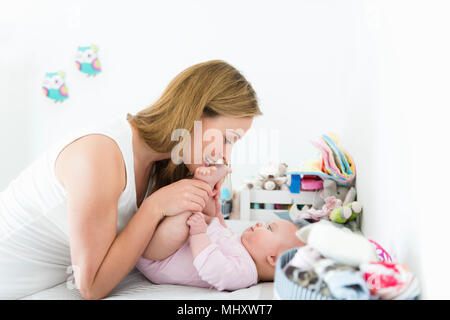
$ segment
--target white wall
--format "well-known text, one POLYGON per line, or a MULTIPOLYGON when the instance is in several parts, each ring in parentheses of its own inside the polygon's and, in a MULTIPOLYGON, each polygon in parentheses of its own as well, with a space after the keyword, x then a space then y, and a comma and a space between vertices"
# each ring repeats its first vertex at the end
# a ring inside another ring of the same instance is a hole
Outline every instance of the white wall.
MULTIPOLYGON (((55 139, 57 135, 85 122, 93 122, 112 113, 137 111, 153 102, 176 74, 190 65, 211 59, 223 59, 240 69, 252 83, 259 96, 261 107, 265 115, 254 122, 253 135, 262 138, 278 131, 281 144, 267 149, 256 150, 258 163, 266 163, 270 159, 265 150, 276 155, 270 156, 297 166, 315 151, 307 141, 328 130, 339 132, 346 126, 348 104, 359 105, 356 97, 365 95, 364 84, 354 79, 366 77, 355 49, 362 39, 357 2, 340 5, 322 1, 287 2, 275 5, 271 2, 262 2, 166 1, 157 3, 127 2, 126 6, 104 2, 82 1, 77 5, 56 1, 35 2, 31 1, 19 1, 8 5, 9 9, 2 12, 4 26, 1 31, 7 50, 0 53, 5 56, 0 62, 5 70, 0 76, 5 82, 7 94, 2 97, 2 109, 7 108, 9 116, 0 120, 16 127, 18 122, 9 120, 20 116, 29 137, 24 139, 20 148, 27 150, 26 160, 18 163, 14 160, 25 153, 19 150, 8 158, 13 160, 8 175, 0 178, 0 187, 4 187, 11 177, 55 139), (75 69, 74 58, 77 45, 96 43, 100 47, 99 55, 104 71, 96 79, 87 79, 75 69), (40 86, 44 73, 60 69, 66 70, 70 98, 62 104, 56 105, 42 95, 40 86)), ((236 183, 246 174, 252 174, 258 166, 253 164, 241 165, 236 163, 234 179, 236 183)), ((244 160, 252 160, 248 148, 242 147, 244 160)), ((10 144, 10 128, 3 128, 10 144)))
POLYGON ((359 170, 358 190, 366 211, 363 223, 366 236, 378 239, 394 253, 399 261, 406 263, 421 276, 425 298, 450 298, 445 288, 450 284, 446 275, 450 262, 446 248, 448 242, 449 210, 446 206, 448 173, 445 167, 445 161, 448 157, 448 109, 450 105, 448 90, 450 83, 450 47, 448 39, 450 3, 443 1, 366 1, 366 19, 374 57, 373 92, 372 99, 367 101, 374 113, 367 130, 357 137, 370 141, 370 149, 363 147, 359 139, 350 139, 350 146, 354 153, 359 170))
POLYGON ((154 2, 128 1, 123 3, 82 1, 70 2, 56 1, 17 1, 4 4, 0 16, 0 141, 2 148, 0 183, 1 190, 59 135, 86 123, 94 123, 111 115, 136 111, 152 103, 176 74, 190 65, 211 59, 223 59, 238 68, 252 83, 258 95, 264 116, 258 118, 248 136, 236 147, 235 159, 252 160, 251 153, 259 163, 234 163, 233 185, 257 171, 260 164, 272 159, 286 162, 292 167, 302 164, 305 159, 317 153, 308 141, 323 133, 331 131, 338 133, 345 147, 354 156, 358 171, 358 191, 365 208, 364 231, 370 237, 378 241, 421 276, 427 297, 449 297, 440 287, 448 260, 439 250, 448 237, 439 238, 446 228, 444 185, 445 171, 438 172, 438 146, 445 143, 446 117, 441 108, 448 107, 449 62, 447 7, 444 1, 337 1, 318 0, 288 1, 164 1, 154 2), (103 73, 94 79, 87 79, 75 69, 74 58, 77 45, 98 44, 103 73), (70 99, 56 105, 42 95, 41 84, 45 72, 61 70, 66 72, 70 99), (250 141, 272 135, 280 142, 266 148, 250 149, 250 141), (429 180, 432 189, 422 187, 429 180))

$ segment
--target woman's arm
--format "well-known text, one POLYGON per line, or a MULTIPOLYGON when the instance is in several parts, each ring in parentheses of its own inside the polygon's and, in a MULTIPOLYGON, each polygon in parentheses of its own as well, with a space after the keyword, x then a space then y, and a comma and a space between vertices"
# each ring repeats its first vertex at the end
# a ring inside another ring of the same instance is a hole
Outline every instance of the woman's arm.
MULTIPOLYGON (((201 210, 202 206, 194 201, 190 201, 194 186, 186 180, 175 183, 171 188, 161 188, 144 201, 133 217, 120 233, 116 235, 118 200, 125 186, 124 164, 121 153, 114 141, 103 136, 92 135, 82 143, 76 141, 60 155, 61 159, 59 168, 62 173, 62 182, 67 191, 68 197, 69 228, 70 236, 70 248, 75 280, 82 296, 87 299, 99 299, 107 296, 110 292, 134 266, 151 238, 156 227, 165 214, 174 214, 188 210, 201 210), (176 203, 167 200, 180 193, 185 196, 176 203)), ((207 187, 203 186, 205 194, 208 194, 207 187)))

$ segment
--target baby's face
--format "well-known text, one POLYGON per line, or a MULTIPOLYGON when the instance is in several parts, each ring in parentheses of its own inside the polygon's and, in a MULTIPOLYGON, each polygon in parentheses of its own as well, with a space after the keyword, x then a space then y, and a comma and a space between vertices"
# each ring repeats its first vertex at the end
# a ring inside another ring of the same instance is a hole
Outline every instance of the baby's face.
POLYGON ((290 248, 302 246, 304 244, 296 237, 295 233, 299 228, 293 223, 283 219, 279 219, 266 224, 258 222, 254 225, 246 229, 241 236, 241 240, 244 246, 254 259, 264 259, 269 255, 277 256, 282 252, 290 248))

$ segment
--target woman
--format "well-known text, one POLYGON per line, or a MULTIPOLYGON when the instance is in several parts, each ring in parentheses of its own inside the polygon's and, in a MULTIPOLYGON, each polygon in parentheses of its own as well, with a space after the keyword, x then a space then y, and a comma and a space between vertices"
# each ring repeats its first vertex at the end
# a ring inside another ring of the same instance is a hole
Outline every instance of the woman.
MULTIPOLYGON (((126 119, 122 118, 99 128, 83 130, 62 139, 24 170, 0 195, 0 298, 19 298, 64 282, 73 275, 82 296, 87 299, 99 299, 105 297, 130 271, 146 248, 158 224, 167 216, 173 216, 186 211, 202 211, 208 198, 216 192, 207 183, 188 178, 201 163, 187 161, 187 153, 182 155, 183 163, 177 164, 171 160, 171 150, 181 142, 171 139, 175 129, 185 129, 192 134, 195 120, 201 121, 203 129, 230 130, 238 138, 250 128, 253 117, 260 114, 255 93, 251 86, 237 70, 223 61, 214 60, 192 66, 175 77, 158 100, 151 106, 126 119)), ((182 144, 192 142, 191 157, 196 149, 205 150, 202 136, 193 135, 182 144)), ((213 158, 227 161, 227 155, 217 151, 213 158)), ((225 136, 223 141, 214 141, 222 146, 231 142, 225 136)))

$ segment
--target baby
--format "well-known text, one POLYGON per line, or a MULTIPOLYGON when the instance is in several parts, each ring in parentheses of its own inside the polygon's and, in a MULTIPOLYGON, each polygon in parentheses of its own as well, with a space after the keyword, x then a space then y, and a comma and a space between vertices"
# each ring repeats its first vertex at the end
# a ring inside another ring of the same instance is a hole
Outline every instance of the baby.
MULTIPOLYGON (((215 288, 219 290, 235 290, 251 286, 260 281, 273 281, 274 274, 277 257, 284 251, 294 247, 299 247, 305 245, 294 234, 299 228, 294 224, 286 220, 279 219, 268 224, 258 223, 248 228, 241 234, 234 233, 228 229, 223 219, 218 202, 213 200, 214 208, 206 206, 204 212, 186 213, 169 218, 177 218, 171 220, 167 218, 160 224, 144 254, 135 266, 152 282, 158 284, 175 284, 211 288, 215 288)), ((197 169, 195 177, 211 183, 216 184, 221 178, 223 168, 203 167, 197 169)))

